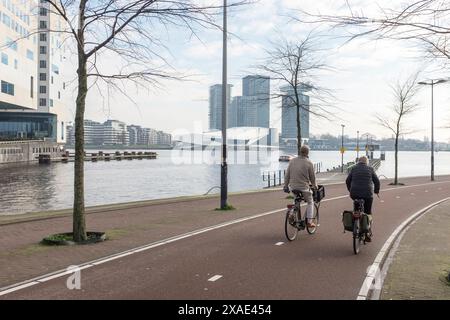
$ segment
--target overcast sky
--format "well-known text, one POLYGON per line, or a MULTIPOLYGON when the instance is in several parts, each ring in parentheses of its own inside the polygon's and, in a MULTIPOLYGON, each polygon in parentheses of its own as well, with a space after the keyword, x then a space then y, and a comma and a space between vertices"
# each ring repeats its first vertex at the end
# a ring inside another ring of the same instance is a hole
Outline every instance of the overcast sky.
MULTIPOLYGON (((341 131, 341 124, 346 124, 345 133, 355 137, 357 129, 362 133, 369 132, 378 137, 390 137, 391 133, 378 125, 374 117, 374 113, 388 114, 393 98, 389 85, 399 79, 404 79, 420 69, 424 69, 421 80, 446 76, 445 70, 424 60, 423 54, 416 44, 408 42, 359 40, 343 45, 345 38, 334 39, 338 36, 346 36, 346 30, 327 31, 325 26, 316 26, 323 36, 321 46, 327 49, 324 54, 327 64, 333 67, 335 71, 322 74, 320 84, 332 90, 337 99, 336 104, 342 111, 339 119, 329 121, 311 118, 310 127, 311 134, 330 133, 337 136, 341 131)), ((191 75, 188 81, 165 81, 160 88, 137 89, 132 85, 126 86, 137 105, 117 94, 110 96, 105 92, 101 95, 93 89, 89 94, 86 118, 99 121, 113 119, 171 132, 180 129, 208 131, 208 87, 221 81, 221 64, 222 36, 219 30, 198 31, 199 40, 189 33, 175 28, 169 29, 164 39, 170 52, 165 54, 171 65, 179 71, 191 75)), ((252 67, 264 58, 264 49, 270 49, 270 42, 278 39, 280 34, 291 40, 301 40, 313 26, 290 22, 286 15, 298 15, 298 8, 315 13, 348 14, 349 10, 345 0, 261 0, 233 11, 229 18, 229 31, 234 34, 229 41, 229 83, 233 84, 232 96, 241 95, 241 77, 256 72, 252 67)), ((435 108, 436 140, 449 142, 450 130, 442 127, 450 125, 450 83, 435 86, 435 108)), ((431 92, 430 87, 423 87, 416 101, 422 106, 414 115, 406 119, 408 127, 416 129, 410 137, 422 139, 430 134, 430 115, 431 92)), ((377 11, 379 7, 391 6, 391 1, 349 0, 353 10, 363 10, 367 15, 377 11)), ((271 126, 280 128, 281 109, 274 101, 271 106, 271 126)), ((72 120, 75 108, 72 98, 68 98, 72 120)), ((73 57, 67 60, 74 62, 73 57)))

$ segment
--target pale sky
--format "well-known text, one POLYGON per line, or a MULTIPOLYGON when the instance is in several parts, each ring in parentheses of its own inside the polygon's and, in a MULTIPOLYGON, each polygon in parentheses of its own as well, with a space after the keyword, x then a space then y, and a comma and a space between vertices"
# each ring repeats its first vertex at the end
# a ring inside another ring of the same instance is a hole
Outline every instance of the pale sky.
MULTIPOLYGON (((209 86, 221 82, 222 36, 220 30, 205 30, 198 33, 201 41, 178 29, 169 29, 165 40, 171 54, 164 53, 172 66, 182 73, 190 74, 189 81, 164 81, 161 88, 135 89, 134 85, 126 85, 127 90, 136 102, 137 106, 122 96, 103 93, 104 99, 95 89, 89 93, 86 119, 104 121, 108 118, 171 132, 181 129, 208 131, 208 96, 209 86)), ((336 104, 342 110, 341 119, 329 121, 311 118, 310 127, 311 134, 330 133, 337 136, 341 131, 341 122, 346 125, 345 134, 356 136, 357 129, 362 133, 369 132, 378 137, 390 137, 391 133, 378 125, 374 117, 375 112, 387 114, 393 98, 388 84, 409 76, 420 68, 425 69, 420 80, 449 76, 442 67, 426 63, 421 52, 414 43, 395 41, 371 41, 367 39, 359 40, 343 45, 344 39, 336 40, 329 36, 323 38, 322 46, 327 49, 325 57, 327 64, 337 70, 321 75, 320 84, 333 91, 337 99, 336 104)), ((229 31, 236 35, 229 39, 228 82, 234 85, 232 96, 241 95, 241 78, 256 71, 251 68, 264 58, 264 49, 270 49, 270 41, 276 41, 280 32, 290 40, 302 39, 313 26, 288 21, 287 14, 298 15, 293 9, 299 8, 313 13, 344 14, 350 13, 345 0, 314 1, 310 0, 261 0, 231 13, 229 17, 229 31)), ((435 138, 439 141, 450 142, 450 129, 440 128, 450 124, 450 83, 436 86, 434 95, 435 117, 435 138)), ((430 120, 431 89, 427 86, 422 89, 417 98, 421 108, 404 122, 416 132, 408 136, 421 139, 430 135, 430 120)), ((354 11, 361 10, 368 14, 377 10, 378 6, 385 7, 391 5, 391 1, 348 0, 354 11)), ((281 110, 274 101, 271 106, 271 126, 281 128, 281 110)), ((75 110, 74 98, 68 100, 71 111, 70 119, 75 110)), ((323 35, 332 34, 323 26, 318 26, 323 35)), ((335 31, 332 36, 345 36, 345 30, 335 31)), ((75 61, 73 56, 68 61, 75 61)))

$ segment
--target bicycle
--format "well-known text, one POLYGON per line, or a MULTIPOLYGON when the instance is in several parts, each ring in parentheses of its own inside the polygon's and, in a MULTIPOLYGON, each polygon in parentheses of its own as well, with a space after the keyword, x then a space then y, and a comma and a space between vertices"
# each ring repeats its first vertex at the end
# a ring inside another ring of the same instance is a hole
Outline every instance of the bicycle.
POLYGON ((371 238, 372 234, 372 230, 371 228, 372 224, 370 220, 369 224, 369 231, 367 232, 362 230, 361 225, 361 218, 364 212, 364 199, 354 199, 354 209, 352 213, 353 231, 353 248, 354 254, 358 254, 360 250, 361 243, 366 244, 366 235, 367 233, 371 238))
POLYGON ((292 190, 292 192, 295 196, 294 203, 287 206, 287 210, 285 220, 285 234, 288 240, 291 241, 295 240, 299 231, 306 229, 309 234, 311 235, 315 233, 319 224, 319 213, 320 201, 314 201, 314 212, 313 217, 311 220, 315 225, 315 227, 309 227, 306 221, 306 211, 304 217, 302 217, 301 208, 301 202, 305 200, 301 192, 297 190, 292 190))

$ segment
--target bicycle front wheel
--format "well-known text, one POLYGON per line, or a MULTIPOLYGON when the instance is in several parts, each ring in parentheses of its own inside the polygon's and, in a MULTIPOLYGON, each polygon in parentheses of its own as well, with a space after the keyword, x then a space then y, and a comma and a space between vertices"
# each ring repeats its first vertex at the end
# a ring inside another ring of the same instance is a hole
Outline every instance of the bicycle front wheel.
POLYGON ((308 227, 308 224, 306 228, 308 233, 310 234, 314 234, 316 232, 317 228, 319 225, 319 208, 318 204, 315 203, 314 206, 313 211, 314 209, 313 218, 309 221, 315 224, 315 227, 308 227))
POLYGON ((360 235, 360 223, 359 219, 356 219, 353 224, 353 248, 354 254, 358 254, 360 250, 360 244, 361 240, 360 235))
POLYGON ((292 209, 288 209, 286 213, 285 224, 285 234, 288 240, 291 241, 295 240, 297 236, 298 232, 298 227, 297 229, 298 221, 298 216, 297 212, 293 207, 292 209))

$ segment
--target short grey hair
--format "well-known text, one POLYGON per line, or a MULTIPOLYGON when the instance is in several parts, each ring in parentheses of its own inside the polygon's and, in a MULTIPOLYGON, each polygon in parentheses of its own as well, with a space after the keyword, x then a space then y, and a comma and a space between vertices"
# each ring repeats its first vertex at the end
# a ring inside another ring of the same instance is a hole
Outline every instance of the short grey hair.
POLYGON ((301 145, 300 152, 302 156, 308 156, 309 154, 310 149, 309 146, 305 145, 303 145, 302 147, 301 145))
POLYGON ((368 158, 365 156, 361 156, 358 161, 360 163, 368 164, 368 158))

